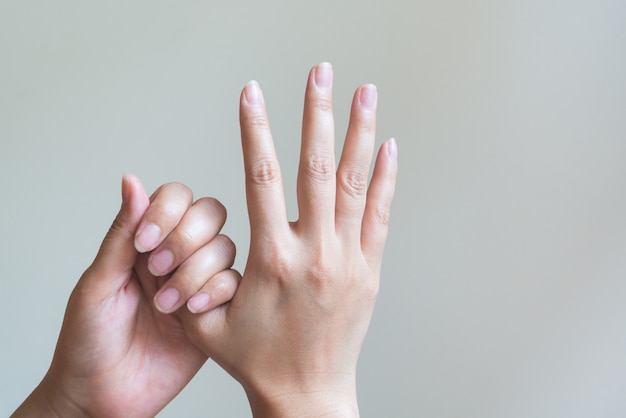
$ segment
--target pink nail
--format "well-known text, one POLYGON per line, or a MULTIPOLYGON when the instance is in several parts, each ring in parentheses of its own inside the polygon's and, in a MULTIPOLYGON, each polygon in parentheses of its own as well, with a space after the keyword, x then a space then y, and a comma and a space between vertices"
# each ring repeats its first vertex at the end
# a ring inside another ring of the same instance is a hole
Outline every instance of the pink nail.
POLYGON ((210 296, 205 293, 198 293, 188 300, 188 309, 193 313, 197 313, 205 311, 209 307, 210 301, 210 296))
POLYGON ((325 62, 318 65, 315 69, 315 83, 318 87, 323 88, 332 88, 333 72, 332 68, 331 63, 325 62))
POLYGON ((153 223, 149 223, 142 228, 138 233, 135 240, 135 246, 138 251, 143 253, 144 252, 152 250, 157 245, 161 235, 161 230, 159 226, 153 223))
POLYGON ((156 276, 160 276, 166 274, 171 268, 174 261, 174 256, 172 252, 168 249, 164 249, 151 256, 149 268, 152 274, 156 276))
POLYGON ((371 84, 368 84, 361 87, 359 99, 362 107, 367 110, 375 110, 377 105, 377 89, 375 85, 371 84))
POLYGON ((262 105, 264 102, 262 93, 258 82, 253 80, 246 85, 244 93, 247 103, 253 105, 262 105))
POLYGON ((172 311, 178 302, 180 298, 180 294, 178 290, 174 288, 168 288, 157 296, 156 301, 157 308, 164 313, 168 313, 172 311))
POLYGON ((397 159, 398 152, 397 145, 395 138, 391 138, 388 142, 388 156, 395 160, 397 159))

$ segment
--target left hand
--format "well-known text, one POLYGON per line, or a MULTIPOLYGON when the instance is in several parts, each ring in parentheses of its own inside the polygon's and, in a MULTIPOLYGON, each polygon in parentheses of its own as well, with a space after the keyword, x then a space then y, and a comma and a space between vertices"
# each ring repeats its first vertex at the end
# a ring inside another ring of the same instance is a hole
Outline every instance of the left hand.
POLYGON ((181 391, 208 358, 187 337, 177 316, 164 313, 176 310, 201 289, 210 301, 196 310, 208 310, 231 299, 238 285, 239 275, 230 268, 234 260, 235 250, 233 243, 225 236, 217 234, 225 222, 226 214, 224 207, 214 199, 201 199, 192 204, 192 192, 182 184, 172 183, 160 187, 150 200, 136 176, 125 176, 122 183, 122 206, 93 263, 82 276, 70 297, 54 357, 47 376, 13 416, 65 416, 147 417, 155 415, 181 391))
POLYGON ((241 94, 240 115, 247 198, 251 237, 249 255, 241 285, 231 302, 204 315, 192 315, 181 311, 186 331, 201 348, 244 386, 254 417, 331 416, 357 416, 356 387, 356 363, 368 327, 378 290, 381 265, 397 171, 397 148, 394 140, 386 141, 379 149, 369 187, 367 181, 375 141, 376 89, 372 84, 359 87, 353 99, 349 126, 338 167, 335 173, 333 112, 331 104, 332 68, 326 62, 311 69, 306 91, 297 192, 299 220, 288 222, 282 181, 262 94, 257 83, 249 83, 241 94))

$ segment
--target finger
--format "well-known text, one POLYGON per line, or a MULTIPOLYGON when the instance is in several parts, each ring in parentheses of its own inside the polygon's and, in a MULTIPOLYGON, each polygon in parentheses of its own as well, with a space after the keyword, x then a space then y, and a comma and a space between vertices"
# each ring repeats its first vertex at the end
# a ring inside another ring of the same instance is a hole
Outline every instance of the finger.
POLYGON ((297 192, 298 206, 300 218, 298 222, 304 229, 317 231, 334 228, 335 184, 334 139, 334 125, 332 107, 332 90, 333 72, 330 63, 322 63, 313 68, 310 72, 305 95, 305 101, 303 118, 302 141, 297 186, 297 192))
POLYGON ((354 238, 357 242, 361 232, 361 227, 366 199, 368 177, 373 151, 375 139, 377 93, 375 85, 366 85, 360 87, 355 93, 352 105, 349 125, 337 173, 336 222, 336 230, 348 238, 354 238))
POLYGON ((182 219, 174 229, 150 255, 148 266, 151 273, 156 276, 161 276, 170 272, 197 250, 210 241, 219 233, 226 220, 226 210, 220 202, 212 198, 202 198, 197 201, 187 210, 182 219))
POLYGON ((257 82, 251 81, 243 90, 240 102, 240 118, 242 145, 246 178, 246 191, 252 238, 254 240, 256 236, 263 236, 281 234, 288 228, 285 200, 279 164, 275 152, 267 115, 261 90, 257 82))
POLYGON ((367 195, 367 200, 363 220, 361 240, 361 247, 366 258, 376 265, 381 261, 387 234, 390 212, 390 208, 394 193, 397 171, 397 146, 395 140, 391 139, 383 144, 379 151, 367 195))
POLYGON ((231 300, 235 294, 241 279, 240 273, 233 269, 229 269, 220 272, 215 275, 207 282, 203 285, 201 289, 188 300, 187 307, 191 313, 204 313, 231 300))
POLYGON ((137 250, 142 253, 151 251, 159 245, 162 241, 177 225, 191 204, 193 197, 191 190, 181 183, 170 183, 160 186, 152 196, 150 206, 139 225, 135 239, 135 246, 137 250))
POLYGON ((133 242, 138 225, 149 205, 149 200, 139 178, 128 174, 122 177, 122 204, 119 212, 102 243, 98 253, 90 268, 92 273, 83 277, 97 277, 99 282, 103 284, 105 289, 115 291, 121 288, 127 283, 138 254, 135 250, 133 242))
POLYGON ((217 237, 200 249, 185 261, 155 295, 154 302, 158 310, 164 313, 169 313, 175 311, 181 306, 193 295, 212 277, 219 272, 232 266, 235 256, 235 247, 232 241, 225 235, 218 235, 217 237))

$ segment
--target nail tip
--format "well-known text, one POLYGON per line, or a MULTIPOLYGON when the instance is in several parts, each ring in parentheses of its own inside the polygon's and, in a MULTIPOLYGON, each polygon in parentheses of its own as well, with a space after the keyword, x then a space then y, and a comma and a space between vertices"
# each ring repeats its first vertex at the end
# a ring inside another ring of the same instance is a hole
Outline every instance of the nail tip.
POLYGON ((390 157, 394 159, 397 159, 398 151, 397 142, 395 137, 391 137, 388 141, 388 152, 390 157))
POLYGON ((246 102, 251 105, 258 105, 263 104, 263 97, 261 92, 260 85, 257 80, 250 80, 246 85, 244 92, 244 97, 246 102))
POLYGON ((333 74, 332 65, 327 62, 323 62, 314 67, 314 81, 316 86, 320 88, 327 89, 332 88, 333 80, 333 74))

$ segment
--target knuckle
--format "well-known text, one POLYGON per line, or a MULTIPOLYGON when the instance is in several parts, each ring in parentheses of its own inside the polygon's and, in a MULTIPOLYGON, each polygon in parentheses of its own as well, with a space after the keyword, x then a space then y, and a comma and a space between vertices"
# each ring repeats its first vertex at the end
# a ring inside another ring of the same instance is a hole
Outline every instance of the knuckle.
POLYGON ((377 223, 383 225, 388 225, 390 221, 390 212, 389 208, 381 206, 377 206, 379 207, 376 207, 372 210, 371 215, 372 219, 377 223))
POLYGON ((330 97, 325 95, 323 95, 310 99, 309 105, 314 109, 319 112, 326 113, 332 111, 332 101, 330 97))
POLYGON ((364 196, 367 190, 367 179, 365 175, 361 172, 356 170, 351 170, 346 172, 339 176, 339 185, 345 193, 353 197, 360 197, 364 196))
POLYGON ((330 285, 329 281, 331 278, 331 274, 324 264, 319 263, 315 263, 310 266, 308 273, 308 281, 315 293, 320 294, 324 294, 330 285))
POLYGON ((335 266, 333 261, 335 252, 330 250, 329 248, 319 248, 313 252, 315 255, 309 265, 307 273, 308 282, 314 292, 319 295, 327 294, 333 285, 334 279, 337 278, 335 266))
POLYGON ((218 200, 214 198, 210 197, 205 197, 200 199, 195 203, 203 206, 212 218, 216 218, 220 219, 225 220, 227 216, 227 211, 224 205, 218 200))
POLYGON ((321 181, 328 181, 333 179, 334 173, 334 163, 332 158, 328 155, 320 154, 310 156, 308 159, 307 158, 305 169, 308 176, 313 179, 321 181))
POLYGON ((152 200, 155 220, 161 219, 170 220, 181 217, 192 201, 193 197, 193 194, 190 188, 183 184, 178 182, 172 182, 162 185, 156 192, 152 200))
POLYGON ((252 165, 248 178, 252 184, 260 186, 270 186, 274 185, 280 181, 280 170, 277 162, 272 158, 261 158, 252 165))
POLYGON ((363 295, 363 299, 368 301, 372 304, 375 302, 379 294, 380 288, 378 280, 374 281, 373 280, 368 282, 364 284, 363 295))
POLYGON ((233 241, 227 236, 223 234, 220 234, 215 238, 217 246, 217 250, 223 255, 231 260, 234 260, 236 253, 236 247, 233 241))
POLYGON ((125 217, 120 214, 118 214, 113 221, 107 234, 108 239, 109 238, 117 233, 121 232, 125 232, 129 231, 129 229, 126 220, 124 219, 125 217))
POLYGON ((213 298, 224 302, 231 299, 235 289, 237 288, 237 281, 234 275, 232 270, 226 270, 215 276, 213 280, 217 279, 215 284, 212 289, 211 292, 213 298))
POLYGON ((271 276, 283 282, 289 281, 294 275, 294 269, 293 264, 287 254, 290 254, 284 243, 272 242, 267 242, 264 248, 262 256, 257 260, 262 267, 261 268, 266 271, 271 272, 271 276))
POLYGON ((181 215, 179 206, 170 202, 167 204, 163 205, 158 212, 159 216, 162 220, 166 220, 168 222, 180 217, 181 215))
POLYGON ((184 195, 186 197, 190 200, 193 198, 193 193, 189 187, 182 183, 178 182, 172 182, 165 184, 163 187, 170 190, 175 193, 184 195))
POLYGON ((190 248, 194 248, 194 244, 196 241, 197 237, 193 230, 185 228, 181 230, 178 234, 177 240, 176 247, 180 247, 184 253, 188 252, 190 248))
POLYGON ((255 129, 261 129, 261 130, 269 128, 269 121, 265 114, 261 112, 254 112, 250 114, 245 114, 241 116, 241 124, 244 126, 255 129))

